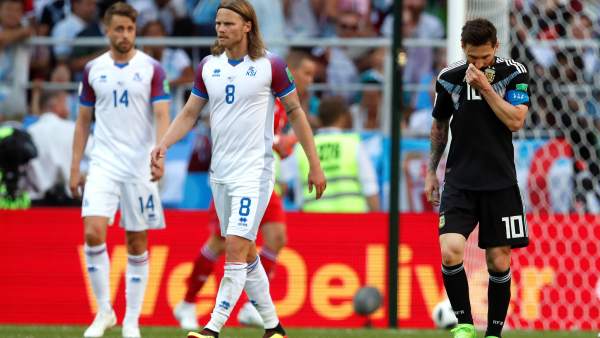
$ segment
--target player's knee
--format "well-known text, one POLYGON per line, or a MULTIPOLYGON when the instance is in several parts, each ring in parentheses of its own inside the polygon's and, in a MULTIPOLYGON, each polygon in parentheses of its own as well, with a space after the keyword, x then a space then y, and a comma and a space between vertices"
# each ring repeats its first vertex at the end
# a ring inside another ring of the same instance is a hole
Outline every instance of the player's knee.
POLYGON ((246 262, 246 257, 248 253, 250 245, 252 242, 246 239, 240 237, 234 236, 230 236, 226 238, 225 246, 226 260, 230 262, 246 262))
POLYGON ((488 269, 497 272, 504 272, 510 268, 510 250, 500 250, 491 254, 487 254, 486 257, 487 265, 488 269))
POLYGON ((147 235, 145 231, 139 232, 127 232, 127 245, 128 253, 134 255, 139 255, 144 253, 147 249, 147 235))
POLYGON ((101 227, 97 226, 89 225, 91 226, 86 226, 84 231, 85 243, 89 246, 95 246, 103 244, 105 241, 105 237, 101 227))
POLYGON ((441 255, 442 257, 442 264, 446 266, 452 266, 461 263, 463 260, 463 253, 464 251, 461 245, 445 244, 447 245, 442 245, 441 255))
POLYGON ((216 254, 214 255, 219 255, 223 254, 226 248, 226 242, 225 238, 222 237, 217 235, 212 235, 209 239, 207 244, 212 253, 216 254))
POLYGON ((285 232, 279 232, 271 235, 265 242, 265 246, 270 250, 276 253, 278 253, 287 243, 287 236, 285 232))

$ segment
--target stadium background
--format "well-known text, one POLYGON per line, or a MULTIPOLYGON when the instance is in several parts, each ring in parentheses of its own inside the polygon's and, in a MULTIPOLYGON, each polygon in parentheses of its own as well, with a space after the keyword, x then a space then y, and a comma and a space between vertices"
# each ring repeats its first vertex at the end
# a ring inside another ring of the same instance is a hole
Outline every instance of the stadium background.
MULTIPOLYGON (((531 76, 532 106, 524 129, 515 134, 515 156, 518 178, 527 212, 532 244, 526 249, 517 251, 514 261, 513 297, 507 326, 526 329, 600 330, 600 208, 599 199, 600 57, 599 48, 600 26, 598 1, 404 1, 404 6, 426 5, 423 14, 409 7, 403 10, 403 35, 407 61, 404 71, 401 159, 401 218, 398 313, 400 327, 432 328, 429 312, 443 297, 437 245, 435 212, 424 202, 423 183, 429 148, 427 136, 430 123, 432 81, 436 73, 448 63, 446 45, 455 47, 459 40, 447 30, 458 2, 464 3, 464 17, 485 16, 497 23, 504 55, 526 64, 531 76)), ((321 69, 310 92, 317 98, 333 94, 344 95, 352 106, 355 130, 361 133, 377 171, 384 210, 389 209, 390 159, 390 73, 391 1, 338 1, 323 1, 323 12, 313 11, 314 22, 298 22, 305 1, 282 1, 284 30, 263 31, 271 47, 283 55, 292 47, 311 52, 321 69), (340 31, 338 13, 356 12, 357 27, 340 31), (357 69, 353 77, 347 77, 347 65, 330 56, 343 54, 357 69), (372 50, 384 49, 387 62, 380 63, 372 50), (364 99, 374 93, 378 99, 374 109, 364 99), (280 34, 285 30, 287 41, 280 34)), ((354 216, 301 214, 291 197, 285 200, 289 215, 289 245, 283 253, 273 289, 282 318, 292 326, 359 327, 366 321, 352 313, 351 298, 358 287, 371 284, 386 293, 387 214, 381 213, 354 216)), ((24 211, 0 211, 2 276, 0 280, 0 324, 87 324, 95 310, 80 263, 81 227, 77 208, 34 208, 24 211)), ((183 280, 196 253, 207 234, 204 209, 209 199, 206 171, 209 147, 207 128, 202 123, 170 151, 162 189, 164 205, 173 209, 167 215, 169 230, 151 235, 152 278, 144 308, 142 324, 176 325, 169 312, 184 290, 183 280)), ((23 24, 35 23, 35 35, 0 51, 3 62, 0 121, 14 125, 17 121, 26 127, 36 123, 40 112, 32 103, 37 91, 67 90, 72 120, 76 115, 76 56, 64 53, 69 77, 56 75, 60 58, 50 46, 71 44, 43 30, 43 21, 61 13, 44 11, 61 2, 27 1, 23 24), (28 98, 21 108, 13 100, 18 97, 28 98)), ((485 285, 488 276, 481 255, 472 244, 466 261, 469 275, 477 280, 470 289, 477 321, 485 320, 485 285)), ((171 32, 179 37, 140 40, 140 45, 161 44, 183 48, 195 66, 212 38, 182 37, 174 24, 171 32)), ((198 34, 207 30, 203 23, 211 1, 200 0, 183 18, 198 34)), ((109 233, 109 246, 113 262, 123 261, 122 231, 113 226, 109 233)), ((72 52, 89 53, 104 40, 85 36, 76 37, 72 52)), ((114 268, 113 283, 117 313, 122 312, 122 269, 114 268)), ((133 3, 151 18, 163 19, 160 8, 152 1, 138 0, 133 3)), ((216 286, 210 283, 200 297, 199 314, 208 314, 216 286)), ((175 106, 182 103, 189 84, 175 87, 175 106)), ((374 326, 383 327, 387 324, 385 309, 372 316, 374 326)), ((178 14, 175 0, 166 1, 178 14)), ((98 2, 98 12, 108 3, 98 2)))

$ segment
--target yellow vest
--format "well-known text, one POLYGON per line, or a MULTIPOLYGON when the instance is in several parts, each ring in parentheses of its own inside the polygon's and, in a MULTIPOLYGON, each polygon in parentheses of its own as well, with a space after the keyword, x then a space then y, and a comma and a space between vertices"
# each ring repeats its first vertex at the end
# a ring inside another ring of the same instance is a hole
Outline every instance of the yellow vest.
POLYGON ((315 135, 316 147, 327 182, 327 186, 323 196, 317 201, 315 197, 315 192, 309 193, 307 180, 309 169, 309 163, 302 148, 298 144, 296 147, 299 170, 303 193, 303 202, 300 209, 306 212, 319 212, 362 213, 368 211, 368 204, 362 192, 358 173, 359 169, 357 155, 358 148, 360 141, 360 135, 353 133, 325 133, 315 135))

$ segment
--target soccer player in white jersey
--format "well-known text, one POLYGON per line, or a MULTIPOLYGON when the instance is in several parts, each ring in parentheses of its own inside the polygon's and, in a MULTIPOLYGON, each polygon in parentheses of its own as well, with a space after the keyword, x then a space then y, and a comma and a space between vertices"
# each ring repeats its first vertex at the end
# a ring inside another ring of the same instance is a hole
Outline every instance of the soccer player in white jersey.
POLYGON ((116 324, 116 317, 110 302, 109 278, 110 262, 105 242, 107 227, 120 204, 121 216, 120 224, 126 231, 128 257, 126 275, 126 310, 123 321, 122 337, 131 338, 140 337, 138 322, 148 277, 147 229, 164 229, 165 223, 156 181, 163 175, 157 168, 151 170, 148 156, 157 139, 161 139, 169 125, 169 89, 165 74, 159 63, 146 54, 134 48, 136 12, 130 5, 120 2, 110 6, 105 15, 106 33, 110 42, 110 50, 91 61, 86 65, 80 90, 80 105, 74 137, 70 184, 73 195, 79 198, 82 182, 79 165, 89 134, 93 115, 95 116, 94 143, 91 153, 91 161, 83 195, 82 215, 85 231, 85 243, 84 248, 88 274, 98 306, 96 317, 91 325, 84 333, 84 337, 101 337, 106 329, 116 324))
POLYGON ((255 241, 260 221, 270 198, 274 183, 273 128, 275 98, 280 97, 297 137, 306 152, 310 165, 310 171, 306 179, 311 190, 315 187, 317 199, 322 196, 326 183, 315 148, 312 133, 305 114, 300 105, 293 80, 282 59, 266 51, 260 35, 254 10, 247 0, 222 0, 215 20, 217 39, 210 55, 203 60, 198 67, 192 94, 158 146, 152 152, 152 165, 159 171, 163 169, 163 158, 168 147, 184 136, 194 125, 202 108, 208 103, 213 147, 210 175, 211 187, 220 224, 221 235, 226 238, 226 253, 225 268, 210 321, 200 333, 190 332, 187 337, 217 337, 231 313, 243 289, 263 319, 265 328, 264 337, 285 337, 285 332, 279 321, 270 295, 268 278, 256 253, 255 241))

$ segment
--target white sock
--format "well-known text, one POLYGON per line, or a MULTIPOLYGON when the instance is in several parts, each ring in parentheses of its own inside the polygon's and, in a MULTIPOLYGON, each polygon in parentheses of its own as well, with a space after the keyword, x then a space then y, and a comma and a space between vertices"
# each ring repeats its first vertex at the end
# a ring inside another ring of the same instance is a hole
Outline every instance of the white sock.
POLYGON ((229 317, 239 298, 246 282, 247 268, 247 263, 232 263, 226 262, 225 265, 224 274, 221 280, 220 285, 216 299, 215 307, 211 315, 211 318, 209 322, 205 327, 215 332, 219 332, 229 317))
POLYGON ((98 305, 98 311, 101 312, 108 313, 112 312, 112 307, 110 303, 110 289, 109 284, 110 262, 107 250, 106 244, 104 243, 100 245, 92 246, 84 245, 84 251, 86 258, 87 269, 92 288, 98 305))
POLYGON ((123 324, 137 326, 143 302, 149 273, 148 258, 148 253, 147 251, 140 255, 128 255, 127 269, 126 274, 126 311, 123 324))
POLYGON ((258 256, 253 263, 248 265, 248 272, 245 286, 243 286, 250 301, 255 307, 263 319, 265 329, 275 328, 280 323, 270 294, 269 282, 268 277, 262 265, 258 256))

